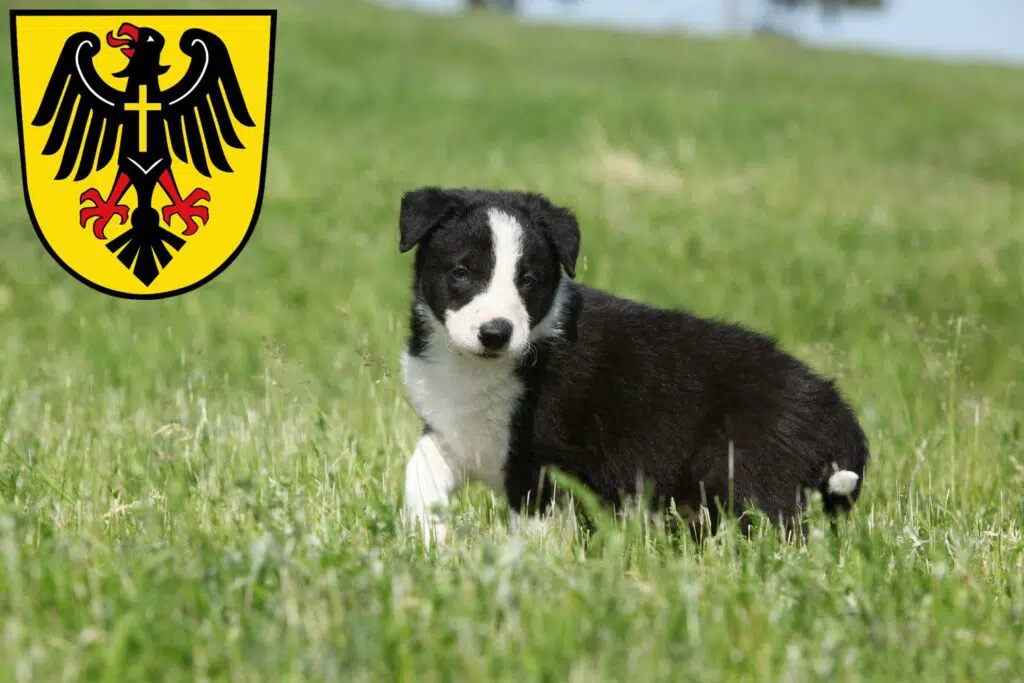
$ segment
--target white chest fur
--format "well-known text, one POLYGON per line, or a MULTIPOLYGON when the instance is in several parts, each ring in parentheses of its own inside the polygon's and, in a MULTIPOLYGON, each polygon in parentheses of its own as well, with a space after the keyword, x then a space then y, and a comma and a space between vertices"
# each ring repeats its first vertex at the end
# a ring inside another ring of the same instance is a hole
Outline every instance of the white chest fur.
POLYGON ((422 357, 413 357, 405 353, 402 358, 403 379, 411 402, 421 418, 433 428, 435 440, 458 482, 479 481, 496 490, 504 490, 504 470, 509 444, 509 431, 513 414, 524 391, 523 385, 506 362, 463 356, 450 350, 432 348, 422 357))

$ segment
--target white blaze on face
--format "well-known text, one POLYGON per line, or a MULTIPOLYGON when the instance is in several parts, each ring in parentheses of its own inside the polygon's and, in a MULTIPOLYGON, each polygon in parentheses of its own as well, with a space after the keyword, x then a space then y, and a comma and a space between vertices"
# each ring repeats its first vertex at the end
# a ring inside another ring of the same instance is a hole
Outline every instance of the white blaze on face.
POLYGON ((524 352, 529 340, 529 316, 515 283, 516 270, 522 253, 523 228, 515 218, 493 207, 488 213, 494 259, 494 267, 487 288, 460 309, 446 311, 444 324, 453 343, 459 348, 474 353, 484 352, 478 337, 480 325, 496 318, 505 318, 512 323, 513 331, 508 350, 511 355, 518 355, 524 352))

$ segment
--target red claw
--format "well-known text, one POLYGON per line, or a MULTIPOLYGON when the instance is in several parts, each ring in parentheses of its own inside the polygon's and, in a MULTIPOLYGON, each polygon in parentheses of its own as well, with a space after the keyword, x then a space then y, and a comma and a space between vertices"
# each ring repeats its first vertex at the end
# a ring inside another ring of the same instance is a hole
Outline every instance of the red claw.
POLYGON ((181 235, 189 236, 195 233, 199 227, 195 220, 200 219, 205 226, 209 220, 209 212, 208 207, 194 205, 199 201, 208 201, 212 198, 207 191, 198 187, 182 200, 162 208, 163 221, 169 226, 173 216, 178 215, 186 225, 186 229, 181 235))
POLYGON ((104 228, 115 215, 119 217, 121 225, 128 221, 129 207, 118 203, 116 197, 106 201, 96 188, 90 188, 80 195, 80 203, 93 202, 95 206, 82 208, 80 212, 80 226, 84 228, 90 219, 96 219, 93 225, 94 236, 98 239, 105 240, 104 228))

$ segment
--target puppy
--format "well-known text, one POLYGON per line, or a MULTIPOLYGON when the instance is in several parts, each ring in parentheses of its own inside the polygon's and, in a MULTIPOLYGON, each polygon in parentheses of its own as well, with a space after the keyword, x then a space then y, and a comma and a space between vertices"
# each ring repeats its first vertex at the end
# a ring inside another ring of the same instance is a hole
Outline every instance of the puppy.
POLYGON ((660 505, 674 500, 676 508, 705 511, 713 534, 718 522, 718 505, 755 506, 776 521, 791 522, 805 503, 805 490, 821 491, 826 511, 848 510, 859 495, 869 454, 865 436, 853 412, 834 386, 778 347, 772 339, 735 325, 635 302, 574 282, 581 233, 574 214, 537 193, 457 188, 424 187, 404 194, 400 210, 400 252, 415 248, 409 337, 402 359, 403 385, 425 427, 406 468, 404 512, 422 531, 424 542, 445 542, 447 531, 437 511, 462 484, 477 481, 505 494, 514 513, 542 510, 552 502, 550 486, 542 486, 545 468, 555 467, 577 479, 611 507, 621 506, 642 480, 660 505))

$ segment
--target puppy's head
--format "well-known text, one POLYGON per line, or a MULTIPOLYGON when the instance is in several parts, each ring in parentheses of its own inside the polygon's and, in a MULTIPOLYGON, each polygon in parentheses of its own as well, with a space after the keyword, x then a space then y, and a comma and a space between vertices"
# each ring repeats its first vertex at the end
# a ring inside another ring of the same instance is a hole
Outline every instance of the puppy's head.
POLYGON ((400 251, 404 253, 416 246, 414 293, 417 314, 426 317, 438 333, 446 333, 449 346, 459 353, 485 358, 522 358, 531 342, 548 332, 562 277, 574 278, 581 236, 574 214, 537 193, 425 187, 405 193, 400 208, 400 251))

